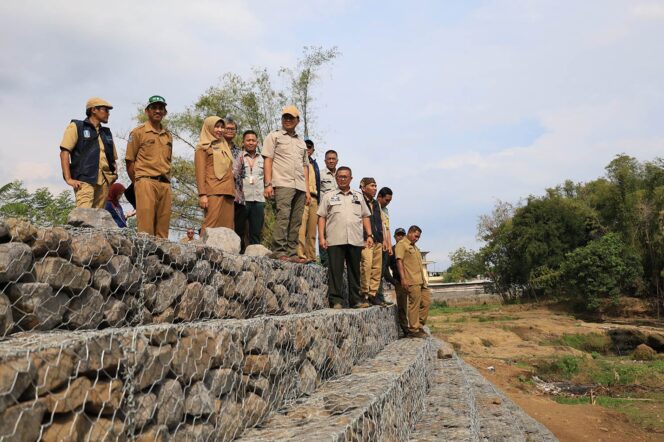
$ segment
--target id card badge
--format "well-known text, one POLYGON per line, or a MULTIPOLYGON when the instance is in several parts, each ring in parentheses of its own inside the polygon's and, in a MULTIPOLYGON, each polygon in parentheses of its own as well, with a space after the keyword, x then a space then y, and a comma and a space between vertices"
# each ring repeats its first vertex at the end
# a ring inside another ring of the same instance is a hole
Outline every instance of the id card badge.
POLYGON ((251 184, 255 184, 255 180, 254 176, 250 176, 249 179, 249 183, 251 184))
POLYGON ((339 196, 333 196, 330 200, 330 205, 333 206, 339 205, 341 204, 341 200, 339 196))

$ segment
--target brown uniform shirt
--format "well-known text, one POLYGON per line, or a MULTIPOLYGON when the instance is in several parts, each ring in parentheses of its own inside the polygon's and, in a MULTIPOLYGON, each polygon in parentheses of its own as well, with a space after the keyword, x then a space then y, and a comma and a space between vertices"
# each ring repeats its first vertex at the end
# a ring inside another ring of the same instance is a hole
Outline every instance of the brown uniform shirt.
POLYGON ((398 242, 395 248, 395 257, 397 260, 401 259, 406 279, 410 285, 420 285, 425 283, 423 276, 423 267, 421 254, 418 248, 405 236, 401 241, 398 242))
POLYGON ((194 156, 196 180, 199 195, 226 195, 235 196, 235 184, 233 172, 233 168, 229 167, 221 180, 217 178, 214 171, 213 154, 213 148, 209 147, 205 149, 197 149, 194 156))
POLYGON ((273 187, 283 187, 294 188, 301 191, 306 191, 307 189, 304 179, 304 167, 308 167, 309 163, 306 145, 302 139, 296 134, 291 136, 284 130, 277 130, 268 134, 263 143, 262 156, 273 159, 272 172, 272 183, 273 187))
POLYGON ((125 159, 134 162, 134 170, 136 179, 143 177, 156 177, 161 176, 170 179, 173 141, 172 136, 165 128, 159 131, 152 127, 151 123, 147 122, 132 130, 129 136, 125 159))
MULTIPOLYGON (((101 137, 98 136, 100 154, 99 161, 99 171, 97 179, 97 185, 101 185, 105 181, 111 184, 117 177, 110 169, 109 163, 106 157, 104 144, 101 137)), ((72 122, 66 127, 60 147, 71 153, 75 147, 78 140, 78 132, 75 123, 72 122)), ((114 155, 113 161, 117 160, 117 152, 114 143, 113 147, 114 155)), ((97 132, 99 136, 99 128, 97 127, 97 132)))
POLYGON ((321 200, 319 205, 317 214, 321 217, 326 218, 325 237, 329 246, 343 245, 348 244, 361 247, 364 246, 364 234, 363 217, 370 217, 370 211, 361 193, 350 189, 348 193, 338 190, 326 193, 321 200))

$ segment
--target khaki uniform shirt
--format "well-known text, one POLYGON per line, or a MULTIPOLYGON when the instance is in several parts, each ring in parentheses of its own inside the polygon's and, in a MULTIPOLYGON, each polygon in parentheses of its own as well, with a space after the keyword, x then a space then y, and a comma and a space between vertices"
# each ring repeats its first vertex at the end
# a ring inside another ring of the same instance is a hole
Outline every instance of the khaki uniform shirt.
POLYGON ((317 214, 321 217, 326 218, 325 237, 329 246, 342 245, 364 246, 363 227, 363 218, 369 217, 371 213, 364 199, 362 193, 352 190, 345 194, 340 190, 329 192, 322 197, 317 214))
POLYGON ((425 284, 423 273, 423 263, 422 256, 418 248, 405 236, 401 241, 398 242, 395 248, 395 258, 402 261, 405 277, 410 285, 418 285, 425 284))
POLYGON ((314 196, 318 194, 318 190, 316 184, 316 179, 315 170, 313 164, 309 163, 309 191, 312 196, 314 196))
MULTIPOLYGON (((100 185, 105 181, 110 184, 114 182, 117 177, 117 175, 111 172, 108 160, 106 159, 105 148, 101 136, 99 136, 99 128, 97 127, 98 138, 100 154, 99 161, 99 171, 97 179, 97 184, 100 185)), ((78 132, 75 123, 71 122, 66 128, 60 146, 71 153, 75 147, 78 140, 78 132)), ((113 161, 117 160, 117 152, 114 143, 113 147, 114 155, 113 161)))
POLYGON ((288 134, 285 130, 278 130, 272 132, 265 138, 261 154, 265 157, 273 159, 272 170, 272 183, 273 187, 283 187, 294 188, 301 191, 307 191, 304 179, 304 167, 308 167, 309 163, 306 145, 302 139, 296 134, 292 136, 288 134))
POLYGON ((125 159, 134 162, 134 170, 136 179, 143 177, 157 177, 161 176, 170 179, 173 141, 172 135, 167 130, 163 128, 159 131, 152 127, 151 123, 147 122, 132 130, 129 136, 125 159))
POLYGON ((195 166, 196 183, 198 188, 199 196, 206 195, 220 195, 235 196, 235 181, 232 166, 232 159, 231 165, 221 179, 217 178, 214 171, 213 150, 212 146, 205 149, 196 149, 194 158, 195 166))
POLYGON ((320 190, 321 196, 326 194, 328 192, 333 190, 337 190, 338 188, 335 177, 335 173, 331 172, 326 166, 320 171, 320 190))

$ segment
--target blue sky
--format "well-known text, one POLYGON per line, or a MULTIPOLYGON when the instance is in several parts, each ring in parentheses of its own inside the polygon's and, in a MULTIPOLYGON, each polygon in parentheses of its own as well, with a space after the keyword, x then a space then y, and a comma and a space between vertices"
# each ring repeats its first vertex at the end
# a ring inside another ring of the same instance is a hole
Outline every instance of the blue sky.
POLYGON ((58 144, 68 119, 82 117, 83 102, 90 96, 100 95, 115 104, 109 125, 115 133, 126 133, 132 126, 131 116, 137 105, 154 93, 165 95, 171 111, 183 110, 226 71, 248 74, 253 66, 266 66, 275 74, 279 67, 293 65, 305 45, 337 46, 342 53, 316 88, 317 147, 338 149, 342 163, 352 166, 356 185, 362 176, 373 176, 396 192, 391 208, 393 225, 419 224, 425 230, 421 242, 441 268, 448 264, 447 254, 458 246, 477 247, 475 228, 479 214, 488 213, 497 199, 514 202, 568 179, 584 182, 602 175, 604 166, 621 151, 645 161, 664 154, 664 60, 661 56, 664 37, 664 2, 603 0, 571 1, 323 1, 295 2, 187 0, 88 2, 77 0, 8 0, 0 3, 0 131, 0 183, 20 178, 31 188, 47 185, 56 191, 64 189, 58 165, 58 144))

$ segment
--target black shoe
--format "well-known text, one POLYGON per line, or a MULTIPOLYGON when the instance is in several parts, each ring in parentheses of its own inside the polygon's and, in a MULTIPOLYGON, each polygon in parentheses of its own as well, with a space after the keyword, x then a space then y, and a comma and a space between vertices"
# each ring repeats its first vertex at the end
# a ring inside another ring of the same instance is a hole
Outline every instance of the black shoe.
POLYGON ((371 295, 368 299, 368 301, 371 305, 378 306, 382 306, 383 304, 381 300, 379 300, 377 296, 373 296, 372 298, 371 295))

